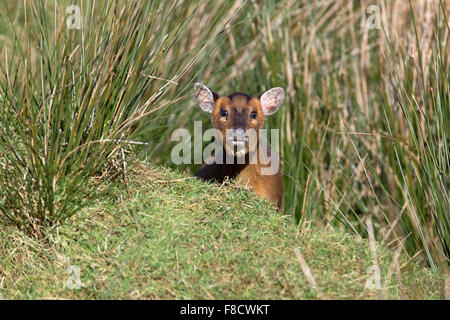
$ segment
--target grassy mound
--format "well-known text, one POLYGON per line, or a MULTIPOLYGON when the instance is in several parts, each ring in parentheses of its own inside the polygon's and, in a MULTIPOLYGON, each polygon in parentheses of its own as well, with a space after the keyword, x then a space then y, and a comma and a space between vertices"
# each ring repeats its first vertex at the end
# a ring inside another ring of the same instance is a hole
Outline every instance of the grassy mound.
POLYGON ((367 278, 371 276, 372 256, 368 241, 330 230, 318 230, 312 227, 299 228, 294 226, 288 217, 282 216, 266 203, 248 192, 231 186, 220 186, 204 183, 192 177, 162 168, 147 168, 140 165, 129 169, 127 180, 111 182, 111 190, 108 195, 77 214, 65 225, 53 232, 46 243, 29 238, 12 227, 4 226, 0 227, 0 296, 5 299, 29 298, 110 299, 124 298, 139 299, 251 299, 378 298, 443 298, 443 279, 429 271, 417 261, 402 256, 395 258, 392 251, 377 245, 377 258, 381 274, 382 286, 380 290, 366 288, 367 278), (305 268, 309 268, 312 277, 305 276, 305 268), (313 288, 310 281, 316 281, 317 287, 313 288))

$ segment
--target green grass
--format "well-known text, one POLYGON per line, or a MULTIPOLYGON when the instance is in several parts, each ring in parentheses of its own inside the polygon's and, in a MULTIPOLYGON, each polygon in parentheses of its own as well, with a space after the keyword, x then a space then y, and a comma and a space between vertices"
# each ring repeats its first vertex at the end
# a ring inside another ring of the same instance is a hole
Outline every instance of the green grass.
POLYGON ((196 8, 187 7, 182 18, 173 17, 172 27, 168 32, 164 26, 173 5, 166 2, 128 2, 125 7, 121 1, 103 1, 80 8, 91 14, 89 19, 81 15, 83 30, 70 30, 66 24, 66 5, 39 1, 29 1, 25 6, 13 5, 0 18, 5 40, 0 42, 4 62, 0 68, 0 217, 37 236, 41 236, 42 230, 62 223, 84 205, 99 195, 95 189, 86 189, 86 180, 101 170, 107 161, 123 148, 125 141, 132 140, 139 129, 152 120, 153 128, 157 128, 158 112, 165 104, 162 99, 169 89, 192 63, 202 46, 196 45, 178 61, 164 61, 165 57, 172 54, 172 46, 182 35, 196 8), (15 19, 24 23, 16 27, 15 19))
MULTIPOLYGON (((203 119, 203 128, 209 128, 210 118, 198 108, 193 98, 193 83, 200 81, 221 94, 243 91, 255 96, 274 86, 285 87, 286 101, 278 113, 268 118, 267 128, 280 128, 285 187, 283 213, 303 229, 308 226, 322 237, 332 234, 342 238, 353 237, 367 239, 372 230, 381 247, 394 251, 400 247, 405 258, 420 257, 433 272, 443 272, 449 265, 450 213, 450 139, 450 26, 448 16, 450 1, 374 0, 370 4, 380 5, 382 28, 370 30, 363 23, 368 1, 267 0, 199 1, 186 0, 166 1, 122 0, 100 1, 83 0, 51 1, 32 0, 0 3, 0 175, 0 218, 3 231, 37 246, 48 236, 58 237, 57 231, 83 236, 89 221, 101 221, 103 209, 86 216, 80 213, 110 199, 101 194, 105 186, 87 183, 107 166, 112 166, 111 177, 119 175, 129 156, 139 158, 153 165, 162 165, 192 174, 198 165, 174 166, 170 157, 173 144, 169 138, 175 129, 186 128, 193 132, 193 121, 203 119), (66 30, 65 13, 68 2, 82 4, 85 26, 82 30, 66 30), (11 223, 28 232, 30 240, 15 232, 11 223), (141 143, 132 148, 124 140, 141 143)), ((179 207, 175 198, 164 202, 166 213, 179 207)), ((121 202, 115 202, 114 211, 123 211, 121 202)), ((235 211, 234 220, 248 219, 235 211)), ((266 209, 256 208, 254 214, 264 214, 266 209)), ((48 283, 36 283, 36 289, 48 283)), ((78 256, 67 253, 71 260, 78 256)))
POLYGON ((373 257, 368 242, 349 234, 310 227, 297 228, 291 222, 291 218, 278 214, 267 202, 257 199, 254 194, 230 185, 219 186, 205 183, 187 175, 163 168, 134 165, 129 167, 126 181, 120 179, 110 183, 109 196, 97 201, 75 215, 63 226, 57 228, 44 242, 38 241, 11 227, 1 227, 0 232, 0 295, 7 299, 171 299, 318 299, 317 291, 312 289, 302 270, 294 249, 298 248, 311 271, 324 298, 355 299, 374 299, 380 296, 387 299, 413 298, 434 299, 443 297, 443 280, 425 268, 419 259, 412 260, 402 253, 399 259, 394 259, 393 253, 377 243, 377 259, 381 270, 382 290, 370 290, 365 287, 373 257), (72 274, 67 272, 71 264, 80 267, 81 289, 67 289, 66 282, 72 274))

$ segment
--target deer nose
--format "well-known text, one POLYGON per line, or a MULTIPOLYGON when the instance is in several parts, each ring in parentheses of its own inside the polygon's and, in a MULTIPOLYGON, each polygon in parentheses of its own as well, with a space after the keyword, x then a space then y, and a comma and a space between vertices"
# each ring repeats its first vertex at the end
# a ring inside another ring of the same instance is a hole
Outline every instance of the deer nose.
POLYGON ((244 129, 240 128, 236 128, 238 129, 234 129, 234 141, 244 141, 248 136, 244 129))

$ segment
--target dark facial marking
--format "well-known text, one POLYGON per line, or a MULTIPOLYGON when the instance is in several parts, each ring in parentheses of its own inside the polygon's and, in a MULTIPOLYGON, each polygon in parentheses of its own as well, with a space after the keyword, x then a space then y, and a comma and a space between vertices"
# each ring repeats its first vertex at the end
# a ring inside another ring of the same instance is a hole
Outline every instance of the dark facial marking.
POLYGON ((247 129, 247 126, 248 112, 247 108, 242 108, 234 107, 233 110, 232 122, 232 126, 234 129, 241 128, 245 130, 247 129))
POLYGON ((246 101, 247 104, 252 98, 252 97, 245 93, 240 92, 236 92, 228 96, 232 101, 236 99, 237 101, 239 98, 247 100, 246 101))

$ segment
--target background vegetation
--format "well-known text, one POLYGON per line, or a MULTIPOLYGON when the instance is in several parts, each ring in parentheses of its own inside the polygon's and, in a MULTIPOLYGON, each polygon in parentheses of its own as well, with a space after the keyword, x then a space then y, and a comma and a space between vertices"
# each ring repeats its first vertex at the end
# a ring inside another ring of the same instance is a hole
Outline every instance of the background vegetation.
MULTIPOLYGON (((55 228, 105 191, 104 186, 85 183, 94 175, 117 175, 130 155, 152 163, 172 166, 170 136, 174 129, 182 127, 192 130, 194 120, 203 120, 205 127, 209 125, 208 116, 199 111, 192 98, 192 83, 201 81, 222 95, 241 90, 255 96, 273 86, 284 86, 287 96, 283 108, 268 120, 268 128, 281 128, 281 148, 285 177, 284 212, 303 228, 310 222, 319 229, 347 231, 361 237, 367 237, 367 224, 374 225, 376 238, 388 247, 401 247, 409 256, 422 256, 432 270, 443 267, 450 262, 449 140, 450 108, 449 86, 450 50, 448 45, 450 4, 441 0, 313 1, 275 0, 259 1, 72 1, 82 6, 83 30, 68 30, 66 9, 70 1, 34 1, 0 3, 0 218, 38 236, 55 228), (381 29, 369 29, 370 5, 377 5, 380 11, 381 29)), ((194 165, 179 170, 194 171, 194 165)))

